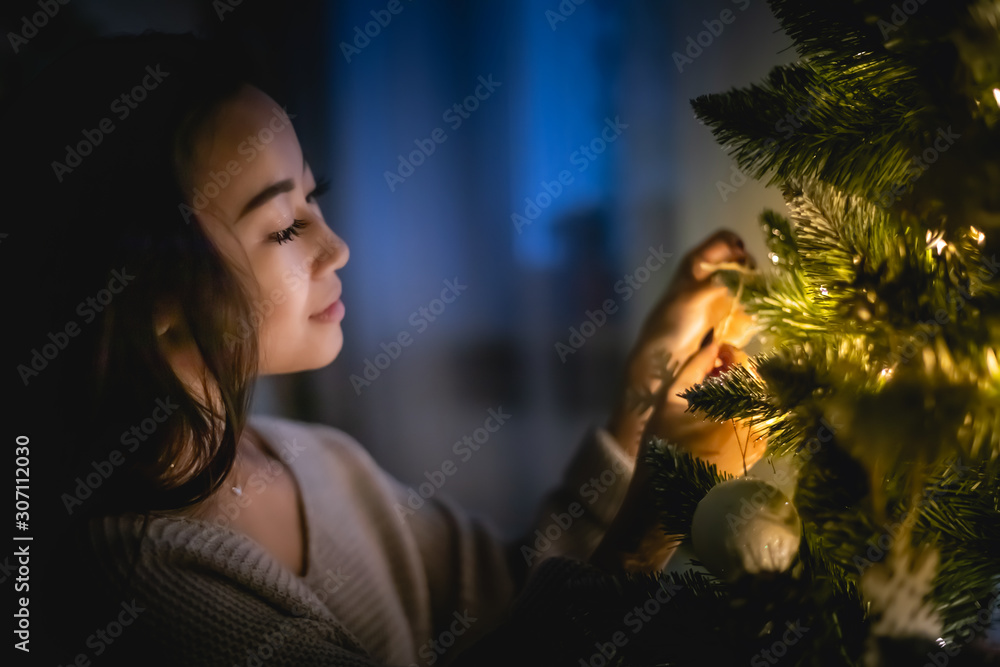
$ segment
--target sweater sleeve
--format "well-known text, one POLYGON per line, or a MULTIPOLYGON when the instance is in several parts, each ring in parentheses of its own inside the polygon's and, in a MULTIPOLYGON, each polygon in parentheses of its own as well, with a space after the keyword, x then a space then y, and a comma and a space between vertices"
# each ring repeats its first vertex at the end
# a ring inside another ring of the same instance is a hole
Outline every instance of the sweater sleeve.
POLYGON ((545 558, 557 556, 586 561, 597 547, 615 516, 623 501, 634 471, 635 462, 626 455, 613 437, 606 430, 595 428, 588 431, 583 443, 567 467, 561 482, 546 498, 536 517, 535 527, 518 545, 519 556, 532 573, 545 558))
POLYGON ((467 514, 443 497, 435 496, 420 511, 412 512, 404 519, 415 535, 425 566, 435 622, 431 641, 442 638, 455 646, 446 654, 453 657, 508 619, 512 602, 531 575, 548 559, 586 561, 599 543, 623 500, 635 466, 610 435, 599 429, 592 429, 587 434, 558 484, 543 500, 529 533, 509 542, 499 540, 496 532, 488 523, 467 514), (459 628, 464 629, 460 635, 451 632, 459 628))

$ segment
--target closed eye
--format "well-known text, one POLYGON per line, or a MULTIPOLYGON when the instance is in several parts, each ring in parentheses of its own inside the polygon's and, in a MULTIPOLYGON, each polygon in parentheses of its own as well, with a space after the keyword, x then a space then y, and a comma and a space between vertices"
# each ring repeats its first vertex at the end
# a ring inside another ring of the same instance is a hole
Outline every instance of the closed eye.
POLYGON ((301 234, 301 230, 307 227, 309 223, 308 221, 295 219, 290 226, 282 230, 272 233, 269 238, 280 245, 292 240, 301 234))

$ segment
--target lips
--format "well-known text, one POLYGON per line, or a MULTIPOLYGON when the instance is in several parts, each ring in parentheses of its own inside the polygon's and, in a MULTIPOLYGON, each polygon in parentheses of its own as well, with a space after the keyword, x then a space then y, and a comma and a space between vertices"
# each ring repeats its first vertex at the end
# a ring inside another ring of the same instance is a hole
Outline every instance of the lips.
POLYGON ((330 321, 340 321, 344 316, 346 311, 343 303, 338 296, 333 302, 321 311, 310 316, 310 319, 323 322, 330 321))

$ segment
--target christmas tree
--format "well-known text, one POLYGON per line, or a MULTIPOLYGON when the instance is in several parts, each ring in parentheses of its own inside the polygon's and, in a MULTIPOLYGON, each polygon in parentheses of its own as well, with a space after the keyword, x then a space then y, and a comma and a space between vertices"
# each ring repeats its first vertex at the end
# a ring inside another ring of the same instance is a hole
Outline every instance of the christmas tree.
POLYGON ((757 325, 763 352, 685 391, 690 410, 716 421, 749 426, 753 438, 766 441, 766 460, 784 464, 789 496, 759 478, 731 479, 664 440, 651 442, 650 453, 663 529, 693 553, 693 567, 674 567, 663 573, 579 582, 561 595, 559 615, 577 639, 549 652, 554 665, 560 650, 584 651, 577 665, 919 665, 1000 664, 1000 362, 1000 101, 1000 0, 771 0, 770 7, 799 50, 797 63, 775 68, 760 85, 694 99, 694 110, 745 172, 781 189, 788 212, 765 211, 759 221, 769 252, 761 270, 724 268, 720 273, 757 325))

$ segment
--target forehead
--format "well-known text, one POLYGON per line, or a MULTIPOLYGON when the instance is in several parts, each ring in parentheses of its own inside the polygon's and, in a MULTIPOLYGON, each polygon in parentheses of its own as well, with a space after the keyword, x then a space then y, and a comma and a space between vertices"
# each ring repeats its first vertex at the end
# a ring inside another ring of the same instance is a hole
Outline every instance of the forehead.
POLYGON ((280 180, 301 178, 303 159, 300 146, 289 116, 276 101, 255 86, 244 86, 236 96, 223 103, 203 125, 195 136, 190 170, 195 208, 222 220, 232 222, 245 202, 266 187, 280 180))

